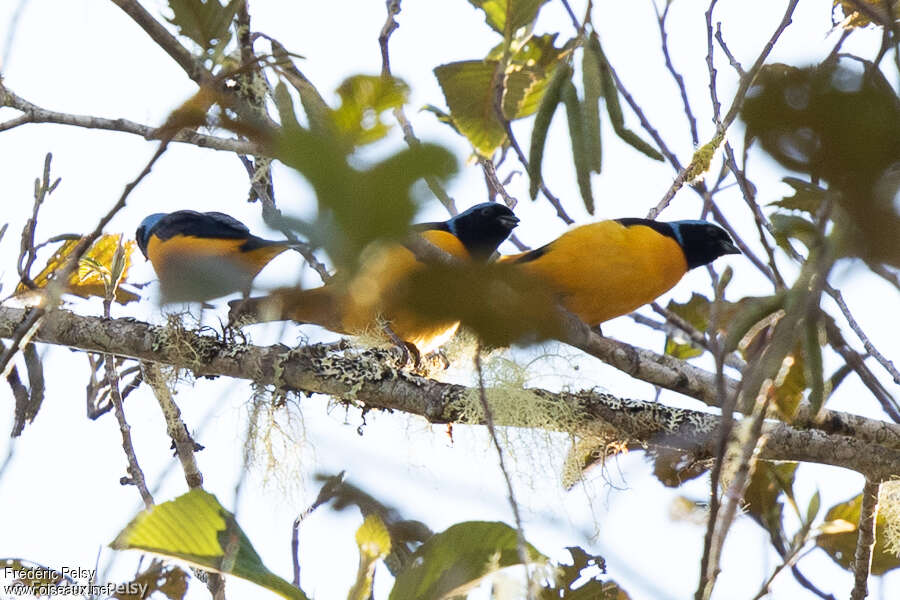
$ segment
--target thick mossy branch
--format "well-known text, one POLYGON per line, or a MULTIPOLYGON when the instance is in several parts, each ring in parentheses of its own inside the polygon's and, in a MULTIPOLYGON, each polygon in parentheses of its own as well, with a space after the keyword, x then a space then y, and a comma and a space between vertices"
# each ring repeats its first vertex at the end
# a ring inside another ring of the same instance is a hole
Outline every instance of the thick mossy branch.
MULTIPOLYGON (((212 336, 198 334, 175 326, 161 327, 129 319, 107 319, 81 316, 59 309, 44 316, 34 341, 162 363, 192 371, 197 376, 224 376, 243 379, 289 391, 323 394, 374 408, 396 410, 421 416, 433 422, 481 422, 470 400, 478 391, 464 386, 439 382, 394 368, 387 351, 377 350, 338 354, 318 350, 316 346, 290 349, 282 345, 264 346, 230 344, 212 336)), ((534 406, 548 411, 543 428, 577 434, 595 429, 599 423, 611 425, 624 437, 646 446, 673 448, 691 453, 698 461, 713 457, 719 422, 718 415, 669 407, 658 403, 624 399, 592 390, 573 393, 528 389, 513 394, 521 410, 499 410, 494 419, 498 426, 535 427, 534 406)), ((900 425, 825 410, 826 429, 799 429, 778 421, 767 421, 762 430, 766 440, 760 458, 764 460, 786 460, 823 463, 859 471, 876 481, 900 474, 900 425)), ((0 337, 10 338, 27 315, 27 310, 0 307, 0 337)))

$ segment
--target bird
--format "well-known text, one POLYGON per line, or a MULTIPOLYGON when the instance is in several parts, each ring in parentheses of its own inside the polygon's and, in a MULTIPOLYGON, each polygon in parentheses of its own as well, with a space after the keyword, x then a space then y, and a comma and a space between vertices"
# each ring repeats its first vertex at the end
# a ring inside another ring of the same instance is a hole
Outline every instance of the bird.
MULTIPOLYGON (((453 336, 459 326, 459 321, 422 316, 406 304, 402 290, 409 277, 427 266, 408 245, 396 242, 374 242, 363 250, 358 267, 353 274, 343 278, 339 273, 324 285, 314 289, 281 288, 265 296, 231 302, 230 321, 241 324, 278 320, 290 320, 300 323, 312 323, 337 333, 354 335, 372 331, 378 333, 382 322, 417 358, 436 350, 453 336)), ((421 223, 412 226, 412 232, 458 260, 486 262, 520 222, 513 212, 503 204, 486 202, 474 206, 446 221, 421 223)))
POLYGON ((247 226, 229 215, 219 212, 200 212, 192 210, 180 210, 170 213, 156 213, 145 217, 136 231, 136 241, 142 253, 151 263, 159 279, 163 299, 168 302, 203 301, 238 292, 248 295, 252 281, 265 266, 278 255, 297 244, 287 240, 267 240, 251 234, 247 226))
POLYGON ((710 263, 720 256, 740 253, 728 233, 717 225, 701 220, 687 220, 664 222, 638 218, 621 218, 582 225, 565 232, 557 239, 539 248, 518 254, 500 257, 499 262, 519 269, 531 277, 532 282, 553 294, 564 308, 592 327, 611 319, 631 312, 668 291, 690 270, 710 263))

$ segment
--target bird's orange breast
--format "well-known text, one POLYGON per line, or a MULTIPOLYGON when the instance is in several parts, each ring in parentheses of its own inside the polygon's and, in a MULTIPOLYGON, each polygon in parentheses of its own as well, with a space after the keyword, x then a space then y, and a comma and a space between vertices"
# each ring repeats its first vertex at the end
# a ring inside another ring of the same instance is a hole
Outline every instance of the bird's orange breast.
POLYGON ((147 255, 160 280, 163 292, 174 299, 206 299, 249 288, 250 284, 263 267, 277 255, 287 249, 288 245, 267 245, 247 251, 241 249, 246 240, 240 239, 206 238, 191 236, 177 235, 164 240, 151 235, 147 247, 147 255))
MULTIPOLYGON (((615 221, 602 221, 572 229, 550 244, 541 255, 532 260, 517 265, 559 297, 564 307, 592 326, 625 314, 653 300, 673 287, 687 271, 687 264, 683 252, 675 240, 643 225, 626 227, 615 221)), ((503 257, 503 262, 513 262, 522 255, 503 257)))

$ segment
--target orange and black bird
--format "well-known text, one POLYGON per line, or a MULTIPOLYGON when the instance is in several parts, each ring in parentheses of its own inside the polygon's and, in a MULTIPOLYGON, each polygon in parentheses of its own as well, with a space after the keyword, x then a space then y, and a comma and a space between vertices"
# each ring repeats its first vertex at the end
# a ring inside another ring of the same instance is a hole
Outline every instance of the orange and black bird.
POLYGON ((717 225, 701 220, 662 222, 638 218, 624 218, 597 222, 573 228, 545 246, 524 253, 501 257, 501 263, 515 265, 558 298, 563 307, 591 326, 628 313, 653 300, 675 286, 688 270, 705 265, 723 255, 740 253, 727 232, 717 225))
POLYGON ((251 234, 247 226, 229 215, 219 212, 199 212, 191 210, 181 210, 176 212, 151 214, 142 221, 136 232, 136 241, 144 256, 149 259, 159 279, 163 298, 170 302, 207 300, 236 292, 248 293, 253 280, 264 267, 279 254, 293 246, 292 242, 267 240, 251 234))
MULTIPOLYGON (((319 325, 329 330, 342 334, 380 333, 379 323, 386 323, 397 337, 422 355, 432 352, 453 336, 459 326, 459 321, 423 317, 407 306, 401 290, 410 276, 427 267, 409 247, 397 242, 375 243, 368 245, 360 258, 358 270, 347 278, 339 274, 322 287, 312 289, 282 288, 266 296, 231 302, 231 321, 243 324, 262 321, 285 320, 319 325)), ((487 202, 472 207, 447 221, 422 223, 413 226, 413 232, 459 260, 487 261, 520 221, 510 209, 502 204, 487 202)))

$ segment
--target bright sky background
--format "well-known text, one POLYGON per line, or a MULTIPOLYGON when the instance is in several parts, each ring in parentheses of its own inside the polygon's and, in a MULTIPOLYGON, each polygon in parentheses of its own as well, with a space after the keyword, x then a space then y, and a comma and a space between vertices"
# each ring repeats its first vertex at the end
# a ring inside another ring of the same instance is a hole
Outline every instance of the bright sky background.
MULTIPOLYGON (((359 437, 360 415, 313 396, 278 417, 304 442, 283 454, 271 476, 254 468, 236 506, 234 500, 251 393, 247 383, 223 379, 179 384, 177 400, 197 441, 208 448, 197 456, 207 489, 234 513, 269 569, 289 580, 291 576, 290 531, 292 519, 314 499, 318 489, 309 474, 347 469, 350 481, 437 531, 466 519, 513 521, 493 450, 483 428, 455 427, 452 443, 441 428, 407 416, 370 413, 359 437)), ((36 422, 15 442, 15 457, 0 482, 0 556, 16 556, 51 566, 93 567, 99 550, 101 570, 115 559, 111 581, 128 581, 134 573, 137 552, 117 556, 105 546, 142 506, 136 489, 117 484, 126 464, 113 414, 92 422, 84 418, 85 355, 60 348, 44 348, 48 395, 36 422)), ((669 520, 668 507, 678 494, 706 501, 709 487, 703 477, 673 492, 657 483, 642 456, 634 454, 611 461, 606 477, 594 471, 587 486, 567 493, 559 486, 558 469, 566 446, 558 439, 548 446, 545 435, 525 434, 515 445, 516 492, 524 511, 527 538, 547 554, 565 560, 565 545, 581 545, 606 557, 610 574, 636 599, 687 598, 695 590, 704 526, 669 520)), ((15 35, 0 67, 6 85, 22 97, 48 109, 158 124, 195 89, 179 67, 112 3, 93 0, 5 0, 0 3, 0 52, 15 35)), ((33 185, 48 150, 54 153, 53 175, 63 180, 42 211, 37 237, 91 230, 157 148, 136 136, 49 125, 30 125, 0 134, 0 223, 11 224, 0 246, 0 272, 6 296, 14 285, 18 235, 32 207, 33 185)), ((450 146, 461 161, 461 172, 448 187, 461 209, 486 199, 481 169, 464 165, 468 144, 418 107, 445 103, 430 68, 446 62, 481 57, 499 40, 468 2, 406 0, 391 42, 392 70, 413 87, 408 113, 420 138, 450 146)), ((250 0, 254 30, 267 33, 306 59, 298 65, 331 103, 334 89, 351 73, 378 73, 381 59, 376 39, 386 16, 382 1, 295 2, 250 0)), ((173 144, 108 228, 130 234, 147 213, 185 209, 228 211, 263 236, 276 237, 262 225, 258 205, 246 204, 247 175, 234 155, 173 144)), ((594 21, 609 59, 682 162, 688 163, 692 149, 677 90, 663 67, 652 4, 646 2, 597 2, 594 21)), ((361 520, 356 509, 339 515, 322 508, 303 524, 301 561, 304 591, 319 599, 345 597, 358 565, 353 535, 361 520)), ((668 188, 674 172, 613 141, 612 129, 604 122, 604 174, 593 177, 599 217, 644 216, 668 188)), ((550 388, 599 386, 621 396, 652 400, 654 389, 568 347, 556 344, 515 354, 519 359, 550 354, 529 369, 530 384, 550 388)), ((141 466, 159 504, 187 490, 179 465, 174 462, 156 401, 146 385, 127 399, 126 410, 141 466)), ((671 10, 670 41, 676 66, 684 73, 705 143, 711 136, 702 3, 681 1, 671 10)), ((839 266, 832 278, 877 347, 888 356, 898 356, 896 295, 887 285, 857 269, 839 266)), ((759 526, 739 518, 729 538, 715 599, 751 598, 776 561, 759 526)), ((786 3, 721 1, 716 13, 732 50, 745 65, 752 61, 780 18, 786 3)), ((769 60, 800 64, 821 58, 833 46, 829 0, 802 3, 769 60)), ((578 198, 562 112, 551 127, 544 176, 577 222, 587 221, 578 198)), ((862 477, 834 469, 804 465, 795 489, 802 506, 817 487, 825 509, 860 492, 862 477)), ((527 179, 520 173, 508 190, 520 200, 518 237, 535 246, 553 239, 565 227, 548 207, 527 201, 527 179)), ((838 597, 846 597, 853 581, 818 550, 800 563, 807 577, 838 597)), ((276 195, 282 210, 308 216, 314 204, 308 185, 284 169, 276 170, 276 195)), ((739 256, 716 261, 736 268, 730 298, 769 293, 764 280, 739 256)), ((852 375, 831 407, 883 418, 870 396, 852 375)), ((622 317, 604 326, 605 333, 659 351, 664 340, 622 317)), ((295 279, 302 262, 292 253, 278 258, 257 282, 262 289, 295 279)), ((316 330, 260 326, 250 330, 254 343, 295 342, 302 333, 320 339, 316 330)), ((757 155, 749 168, 763 202, 775 200, 788 190, 761 172, 772 165, 757 155)), ((566 39, 573 32, 559 2, 550 2, 541 13, 537 32, 560 30, 566 39)), ((694 192, 682 191, 663 219, 696 218, 701 208, 694 192)), ((661 300, 710 292, 707 275, 698 269, 661 300)), ((158 305, 148 301, 114 309, 114 315, 161 321, 158 305)), ((750 231, 751 223, 735 188, 723 208, 741 231, 750 231)), ((844 47, 869 57, 881 38, 879 32, 856 32, 844 47)), ((810 597, 784 574, 774 584, 775 598, 810 597)), ((735 80, 725 60, 719 58, 720 96, 727 105, 735 80)), ((261 589, 229 578, 228 597, 265 597, 261 589)), ((12 424, 12 394, 0 387, 0 432, 12 424)), ((885 599, 900 594, 900 576, 873 585, 885 599)), ((138 254, 130 280, 148 281, 154 273, 138 254)), ((422 220, 446 218, 437 200, 426 201, 422 220)), ((100 314, 97 301, 73 304, 80 314, 100 314)), ((665 392, 662 399, 697 409, 700 404, 665 392)), ((465 364, 447 375, 466 382, 472 374, 465 364)), ((375 576, 380 597, 386 597, 387 570, 375 576)), ((515 124, 520 141, 528 141, 530 122, 515 124)), ((192 598, 209 597, 202 585, 192 581, 192 598)), ((158 17, 166 2, 144 3, 158 17)), ((396 131, 384 151, 401 147, 396 131)), ((744 133, 737 123, 729 135, 738 142, 744 133)), ((16 115, 1 109, 0 122, 16 115)))

